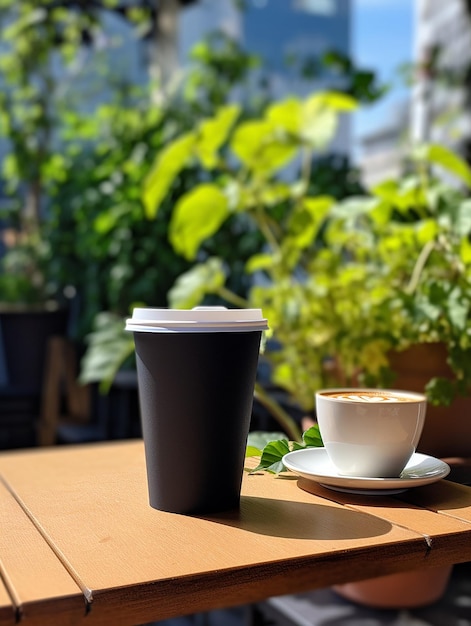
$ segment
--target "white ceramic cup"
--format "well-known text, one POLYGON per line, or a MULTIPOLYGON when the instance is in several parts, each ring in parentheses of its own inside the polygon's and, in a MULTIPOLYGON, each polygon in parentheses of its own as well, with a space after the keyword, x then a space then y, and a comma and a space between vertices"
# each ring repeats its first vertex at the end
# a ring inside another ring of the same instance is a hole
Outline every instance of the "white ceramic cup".
POLYGON ((376 477, 380 478, 398 477, 415 451, 421 435, 425 418, 427 402, 424 394, 399 390, 359 389, 327 389, 316 392, 316 410, 319 429, 328 455, 339 474, 350 476, 376 477))

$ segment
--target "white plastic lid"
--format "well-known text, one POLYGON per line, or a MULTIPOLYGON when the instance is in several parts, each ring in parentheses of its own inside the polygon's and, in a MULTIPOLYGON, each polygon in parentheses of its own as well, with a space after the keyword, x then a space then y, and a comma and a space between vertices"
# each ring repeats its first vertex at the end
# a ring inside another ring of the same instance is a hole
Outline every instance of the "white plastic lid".
POLYGON ((268 328, 267 320, 263 317, 261 309, 228 309, 224 307, 196 307, 190 310, 167 309, 161 308, 134 308, 132 317, 126 321, 126 330, 134 332, 227 332, 262 331, 268 328))

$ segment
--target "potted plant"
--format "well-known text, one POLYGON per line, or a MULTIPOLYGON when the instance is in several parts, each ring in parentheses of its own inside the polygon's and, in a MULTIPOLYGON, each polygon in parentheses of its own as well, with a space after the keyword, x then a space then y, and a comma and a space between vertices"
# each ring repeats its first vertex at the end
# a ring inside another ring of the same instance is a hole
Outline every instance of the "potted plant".
POLYGON ((187 266, 165 243, 160 223, 148 231, 140 215, 139 186, 146 145, 151 152, 160 138, 162 108, 149 106, 149 89, 138 89, 126 72, 130 69, 122 62, 116 70, 106 65, 122 42, 112 31, 116 18, 126 22, 130 39, 150 32, 155 13, 146 2, 140 2, 132 9, 124 10, 113 2, 97 7, 96 2, 84 2, 65 8, 51 2, 5 0, 0 8, 3 42, 0 58, 0 134, 2 140, 0 230, 0 311, 4 349, 0 379, 3 384, 40 386, 43 371, 45 340, 50 333, 65 334, 67 310, 73 296, 73 310, 67 330, 79 346, 97 311, 112 306, 123 312, 122 300, 137 298, 145 288, 163 299, 172 279, 187 266), (159 275, 155 270, 156 238, 163 242, 159 250, 162 269, 159 275), (133 244, 138 239, 141 244, 140 254, 135 256, 133 244), (37 323, 46 324, 44 332, 32 328, 37 323), (27 330, 19 332, 16 324, 27 324, 27 330), (140 277, 130 276, 131 266, 138 274, 141 269, 140 277), (22 359, 18 366, 11 360, 15 355, 22 359), (35 362, 35 376, 28 366, 35 362), (154 140, 147 141, 150 128, 154 140))
POLYGON ((338 202, 328 196, 309 195, 313 152, 324 148, 331 138, 339 112, 353 108, 353 100, 338 94, 317 94, 302 101, 293 98, 270 105, 258 119, 238 121, 238 107, 226 106, 185 136, 178 137, 157 156, 152 177, 148 178, 143 197, 150 217, 158 215, 159 205, 169 192, 177 175, 196 160, 208 170, 209 178, 177 198, 168 233, 176 250, 188 259, 200 261, 178 280, 168 297, 172 306, 191 307, 212 293, 240 306, 240 297, 225 288, 225 261, 204 254, 204 243, 233 213, 244 213, 265 239, 265 249, 248 260, 245 268, 254 278, 245 304, 262 308, 269 321, 274 341, 268 343, 264 357, 270 362, 272 382, 285 389, 308 415, 314 408, 314 392, 321 387, 350 384, 393 384, 394 354, 420 344, 440 344, 447 354, 449 370, 445 376, 434 370, 425 385, 431 405, 448 404, 457 396, 467 396, 471 379, 471 368, 468 364, 471 248, 467 190, 471 185, 471 174, 467 165, 448 150, 437 145, 423 146, 412 154, 411 172, 400 181, 386 181, 367 194, 338 202), (439 166, 465 185, 465 191, 438 178, 430 170, 439 166), (286 165, 297 161, 301 173, 293 179, 282 175, 286 165))
MULTIPOLYGON (((471 456, 471 424, 468 419, 471 370, 469 359, 471 288, 471 263, 469 235, 471 231, 469 190, 471 183, 470 170, 465 163, 442 147, 433 145, 420 148, 414 155, 415 172, 399 181, 388 181, 373 189, 370 197, 357 201, 353 207, 346 203, 336 209, 336 216, 328 228, 327 243, 334 257, 342 248, 349 258, 347 265, 330 267, 341 281, 346 272, 361 270, 360 275, 351 282, 352 294, 356 291, 361 303, 359 310, 368 321, 365 330, 353 323, 348 333, 349 344, 343 340, 336 343, 335 354, 347 376, 352 377, 359 371, 361 381, 369 385, 392 385, 426 392, 429 400, 428 414, 419 450, 442 457, 471 456), (464 189, 443 182, 430 172, 432 165, 440 165, 464 184, 464 189), (343 243, 341 231, 350 227, 354 235, 343 243), (445 407, 450 407, 444 430, 445 407)), ((336 315, 342 302, 331 287, 336 315)), ((340 316, 340 322, 347 328, 348 318, 340 316)))
POLYGON ((0 9, 3 43, 0 59, 0 135, 3 141, 3 157, 1 162, 2 202, 0 218, 0 237, 2 252, 0 264, 0 322, 2 334, 0 350, 4 365, 2 385, 37 392, 41 387, 46 343, 49 334, 63 334, 66 329, 66 313, 64 309, 67 299, 52 275, 51 269, 58 260, 49 238, 50 216, 47 201, 51 188, 64 174, 66 160, 61 150, 57 122, 64 109, 64 96, 68 79, 65 67, 70 65, 80 45, 82 29, 93 22, 90 16, 75 20, 49 2, 40 7, 34 2, 15 3, 7 0, 0 9), (62 75, 57 74, 61 61, 65 62, 62 75))

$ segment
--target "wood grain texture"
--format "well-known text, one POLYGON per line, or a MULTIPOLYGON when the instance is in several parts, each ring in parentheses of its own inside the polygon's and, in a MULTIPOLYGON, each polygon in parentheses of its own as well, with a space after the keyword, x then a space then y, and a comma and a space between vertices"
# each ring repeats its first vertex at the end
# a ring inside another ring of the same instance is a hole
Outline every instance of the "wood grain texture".
POLYGON ((0 580, 0 626, 11 626, 15 623, 16 619, 16 615, 15 608, 12 603, 10 596, 6 588, 1 579, 0 580))
MULTIPOLYGON (((240 511, 205 517, 192 517, 157 511, 148 506, 143 444, 138 441, 17 452, 0 456, 0 472, 42 535, 91 603, 86 624, 134 624, 259 600, 284 593, 298 592, 376 575, 467 560, 471 560, 471 523, 468 519, 471 489, 458 489, 445 481, 429 487, 409 491, 410 501, 393 498, 367 498, 329 492, 309 481, 299 481, 292 475, 277 477, 264 473, 244 475, 240 511)), ((55 602, 52 591, 37 590, 26 575, 18 578, 18 593, 31 598, 34 591, 37 597, 36 610, 48 610, 55 602)), ((84 618, 71 608, 66 614, 75 621, 84 618)), ((39 548, 35 545, 29 551, 31 557, 39 548)))
POLYGON ((0 575, 18 619, 35 619, 35 608, 46 599, 57 604, 58 609, 63 606, 66 612, 74 610, 81 615, 85 615, 85 601, 79 588, 65 568, 61 561, 45 541, 5 484, 0 479, 0 575))

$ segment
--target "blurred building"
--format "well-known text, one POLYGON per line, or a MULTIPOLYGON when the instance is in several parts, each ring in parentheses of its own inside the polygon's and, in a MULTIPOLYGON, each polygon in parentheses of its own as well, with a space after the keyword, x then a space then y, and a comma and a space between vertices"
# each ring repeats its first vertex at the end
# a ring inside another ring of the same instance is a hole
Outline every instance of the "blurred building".
MULTIPOLYGON (((351 54, 351 0, 244 0, 245 10, 238 10, 236 0, 158 0, 157 5, 157 38, 137 39, 134 27, 114 11, 103 11, 103 31, 98 34, 93 46, 80 51, 73 70, 63 86, 71 91, 75 89, 79 108, 90 111, 110 96, 107 84, 145 83, 149 76, 164 80, 169 77, 182 75, 178 72, 186 65, 191 48, 210 32, 220 30, 239 40, 247 51, 260 56, 269 81, 270 92, 275 98, 290 94, 303 95, 326 87, 333 88, 339 85, 339 78, 324 68, 316 68, 315 76, 302 76, 302 64, 316 66, 325 52, 334 50, 345 55, 351 54), (108 83, 102 79, 105 71, 108 83)), ((351 145, 350 119, 343 115, 332 151, 349 154, 351 145)), ((8 145, 0 137, 0 160, 8 152, 8 145)), ((131 0, 122 4, 133 4, 131 0)))
MULTIPOLYGON (((340 87, 339 78, 319 63, 324 53, 334 50, 347 56, 351 56, 351 0, 245 0, 245 11, 238 11, 233 0, 201 0, 181 12, 179 30, 180 54, 183 64, 191 47, 206 34, 218 28, 241 41, 248 52, 258 55, 263 60, 263 70, 269 81, 270 91, 276 98, 292 94, 301 96, 320 89, 340 87)), ((343 116, 332 150, 349 154, 351 145, 350 118, 343 116)))
POLYGON ((413 88, 411 126, 413 138, 418 141, 431 141, 443 143, 464 153, 469 152, 469 144, 471 140, 470 84, 471 70, 471 2, 467 0, 416 0, 415 35, 415 56, 417 64, 416 81, 413 88))
POLYGON ((408 142, 408 131, 410 123, 410 102, 406 101, 391 110, 388 120, 384 125, 365 135, 360 140, 360 153, 358 163, 361 173, 362 184, 370 188, 388 179, 397 178, 403 172, 408 142))
POLYGON ((415 10, 414 27, 414 59, 411 74, 412 84, 410 105, 392 112, 388 122, 382 127, 362 138, 359 162, 365 184, 369 186, 387 178, 399 175, 403 166, 406 146, 405 137, 408 132, 410 142, 435 142, 445 145, 471 159, 471 0, 415 0, 414 5, 415 10))

